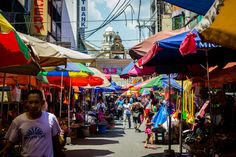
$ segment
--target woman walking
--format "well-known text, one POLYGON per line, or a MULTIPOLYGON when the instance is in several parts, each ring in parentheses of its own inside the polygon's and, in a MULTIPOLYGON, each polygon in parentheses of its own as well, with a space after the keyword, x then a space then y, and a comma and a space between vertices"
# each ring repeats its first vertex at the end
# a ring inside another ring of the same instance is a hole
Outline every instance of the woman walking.
POLYGON ((123 117, 123 126, 124 130, 126 126, 126 121, 128 121, 128 127, 131 128, 131 118, 130 120, 131 116, 131 112, 130 108, 131 106, 128 100, 129 99, 125 99, 125 102, 123 106, 124 110, 123 117))

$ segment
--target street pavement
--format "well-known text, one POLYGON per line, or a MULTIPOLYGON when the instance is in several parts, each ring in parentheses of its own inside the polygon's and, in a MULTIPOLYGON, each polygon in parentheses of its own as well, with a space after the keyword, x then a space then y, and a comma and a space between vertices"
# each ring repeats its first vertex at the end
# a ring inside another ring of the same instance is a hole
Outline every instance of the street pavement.
MULTIPOLYGON (((89 137, 74 139, 72 139, 72 144, 65 146, 66 150, 65 152, 67 157, 99 157, 103 156, 108 157, 158 157, 166 156, 163 154, 164 150, 168 149, 168 145, 155 144, 156 148, 154 149, 144 148, 144 143, 146 136, 144 132, 143 133, 144 127, 142 124, 141 128, 142 132, 138 133, 133 128, 129 129, 123 129, 122 124, 117 122, 115 128, 108 130, 106 134, 94 135, 90 135, 89 137)), ((172 145, 172 149, 174 150, 176 154, 179 152, 179 145, 172 145)))

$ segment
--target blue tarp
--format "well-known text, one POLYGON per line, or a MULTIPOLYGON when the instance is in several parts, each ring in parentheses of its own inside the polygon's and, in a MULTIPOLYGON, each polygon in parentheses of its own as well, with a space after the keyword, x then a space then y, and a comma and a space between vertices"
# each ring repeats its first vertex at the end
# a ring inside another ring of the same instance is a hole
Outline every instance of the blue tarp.
POLYGON ((180 7, 184 9, 189 10, 200 15, 205 15, 208 11, 212 5, 215 0, 163 0, 169 3, 180 7))
POLYGON ((156 116, 155 114, 152 121, 153 123, 153 128, 158 128, 158 125, 161 124, 162 124, 167 121, 167 117, 168 115, 167 110, 165 106, 166 105, 162 105, 159 109, 157 113, 156 112, 156 116))

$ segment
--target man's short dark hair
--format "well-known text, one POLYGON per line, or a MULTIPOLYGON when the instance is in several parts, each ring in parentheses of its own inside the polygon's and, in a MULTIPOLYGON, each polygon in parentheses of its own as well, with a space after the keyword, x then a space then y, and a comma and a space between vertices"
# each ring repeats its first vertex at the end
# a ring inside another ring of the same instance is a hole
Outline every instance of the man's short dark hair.
POLYGON ((30 90, 27 95, 27 99, 29 95, 32 94, 38 94, 41 100, 43 100, 43 95, 41 91, 37 89, 32 89, 34 90, 30 90))

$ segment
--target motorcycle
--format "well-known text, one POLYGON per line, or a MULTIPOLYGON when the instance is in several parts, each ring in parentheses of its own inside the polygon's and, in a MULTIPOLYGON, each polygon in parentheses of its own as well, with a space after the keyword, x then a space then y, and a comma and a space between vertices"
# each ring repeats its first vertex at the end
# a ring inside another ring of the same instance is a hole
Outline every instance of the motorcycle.
POLYGON ((210 115, 205 113, 205 110, 209 104, 209 101, 206 101, 200 110, 196 115, 195 117, 195 121, 191 129, 185 130, 183 132, 183 136, 184 142, 185 144, 202 143, 207 141, 210 134, 209 128, 210 128, 211 123, 211 119, 210 115))

